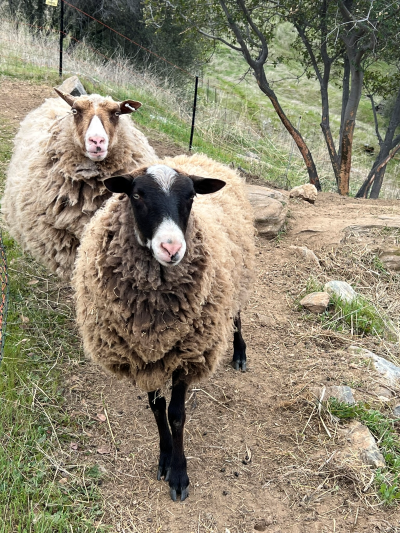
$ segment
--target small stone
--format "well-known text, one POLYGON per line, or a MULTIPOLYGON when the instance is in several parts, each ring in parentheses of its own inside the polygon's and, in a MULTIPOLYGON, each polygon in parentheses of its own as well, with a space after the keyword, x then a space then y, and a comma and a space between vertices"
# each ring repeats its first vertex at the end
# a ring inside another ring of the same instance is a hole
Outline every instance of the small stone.
POLYGON ((257 531, 263 532, 266 531, 267 527, 267 524, 265 520, 263 519, 255 523, 254 528, 257 531))
POLYGON ((374 362, 374 367, 383 377, 388 385, 395 387, 397 386, 400 379, 400 368, 395 365, 389 361, 366 349, 355 346, 349 346, 349 352, 355 355, 358 355, 363 358, 372 359, 374 362))
POLYGON ((380 452, 374 438, 367 427, 357 421, 353 421, 350 425, 350 427, 346 437, 350 440, 351 446, 354 450, 357 450, 362 463, 372 466, 374 468, 382 468, 386 466, 385 460, 383 456, 380 452))
POLYGON ((383 264, 389 269, 395 271, 400 271, 400 250, 399 246, 394 248, 390 248, 382 251, 379 255, 380 259, 381 259, 383 264))
POLYGON ((256 313, 256 316, 259 321, 260 325, 264 327, 272 326, 274 324, 274 320, 273 318, 262 314, 256 313))
POLYGON ((70 94, 73 96, 79 96, 86 95, 87 93, 84 88, 78 77, 75 75, 68 78, 59 86, 57 88, 61 91, 65 93, 70 94))
POLYGON ((280 192, 260 186, 252 185, 246 185, 247 192, 249 200, 253 208, 255 225, 259 234, 269 239, 273 239, 284 229, 288 211, 288 199, 280 192))
POLYGON ((312 184, 305 184, 300 186, 295 187, 291 190, 289 194, 290 198, 300 198, 310 203, 314 204, 318 194, 316 187, 312 184))
POLYGON ((393 409, 393 414, 396 418, 400 418, 400 404, 396 406, 393 409))
POLYGON ((357 294, 351 286, 347 282, 335 280, 329 282, 325 284, 324 289, 327 292, 331 295, 333 294, 345 302, 350 303, 357 297, 357 294))
POLYGON ((291 245, 290 248, 291 249, 296 253, 296 255, 303 259, 304 259, 308 262, 314 263, 316 266, 320 267, 320 264, 319 260, 313 251, 304 246, 303 247, 291 245))
POLYGON ((300 305, 301 305, 313 313, 317 314, 325 311, 329 303, 330 297, 327 292, 314 292, 306 296, 300 301, 300 305))
POLYGON ((353 405, 356 403, 353 394, 352 389, 348 386, 331 386, 326 388, 325 394, 325 398, 328 399, 331 397, 336 398, 340 402, 345 403, 349 405, 353 405))

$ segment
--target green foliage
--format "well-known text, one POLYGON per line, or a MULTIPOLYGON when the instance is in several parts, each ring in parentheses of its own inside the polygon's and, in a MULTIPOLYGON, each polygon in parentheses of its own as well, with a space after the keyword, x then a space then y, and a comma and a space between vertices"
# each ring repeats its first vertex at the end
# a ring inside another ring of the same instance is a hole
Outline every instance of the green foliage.
POLYGON ((328 409, 335 416, 342 420, 356 419, 366 426, 370 430, 377 442, 380 450, 384 457, 387 465, 387 469, 378 469, 376 473, 374 482, 380 497, 385 503, 389 505, 400 500, 400 443, 399 436, 395 427, 396 420, 386 416, 376 409, 372 409, 370 405, 360 402, 354 405, 350 405, 340 402, 334 398, 330 398, 328 409))
MULTIPOLYGON (((62 370, 67 360, 80 365, 80 343, 75 334, 73 313, 68 302, 68 293, 65 288, 55 285, 54 279, 46 274, 45 270, 23 255, 16 243, 3 232, 3 239, 6 249, 9 268, 10 285, 6 340, 0 370, 0 533, 19 532, 51 533, 71 531, 78 533, 92 533, 104 531, 102 527, 96 527, 96 522, 103 516, 95 469, 91 477, 86 475, 82 466, 76 464, 73 470, 69 468, 67 453, 61 451, 63 444, 80 438, 81 428, 76 420, 71 420, 64 408, 64 398, 62 392, 62 370)), ((3 187, 6 163, 11 153, 13 130, 7 122, 2 122, 0 129, 0 182, 3 187)))

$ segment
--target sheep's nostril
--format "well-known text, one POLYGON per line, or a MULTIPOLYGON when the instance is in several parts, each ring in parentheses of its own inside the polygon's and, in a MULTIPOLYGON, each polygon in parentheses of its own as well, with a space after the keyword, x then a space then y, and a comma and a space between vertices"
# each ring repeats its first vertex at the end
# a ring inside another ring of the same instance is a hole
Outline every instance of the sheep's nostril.
POLYGON ((163 242, 165 243, 161 243, 161 248, 163 248, 169 255, 172 261, 176 260, 176 258, 178 251, 182 248, 182 244, 180 243, 173 243, 163 242))

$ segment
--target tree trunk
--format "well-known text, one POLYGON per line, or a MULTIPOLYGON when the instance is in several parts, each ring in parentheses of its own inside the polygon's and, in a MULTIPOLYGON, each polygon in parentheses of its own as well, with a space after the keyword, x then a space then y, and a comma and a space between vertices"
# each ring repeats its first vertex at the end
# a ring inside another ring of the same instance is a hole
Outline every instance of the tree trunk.
POLYGON ((370 198, 379 198, 379 195, 386 169, 387 164, 397 151, 398 137, 393 141, 395 132, 400 123, 400 89, 399 89, 385 136, 385 140, 381 143, 379 153, 366 180, 364 182, 356 195, 357 198, 367 198, 371 185, 373 184, 370 198), (397 148, 390 155, 390 150, 396 147, 397 148), (382 166, 382 164, 387 158, 387 160, 382 166))
POLYGON ((339 145, 338 160, 341 161, 341 154, 343 134, 344 124, 344 120, 346 107, 349 99, 350 88, 350 62, 346 53, 344 56, 343 83, 342 81, 342 103, 341 116, 339 138, 339 145))
POLYGON ((342 141, 340 147, 341 158, 340 163, 340 168, 338 188, 339 194, 344 195, 348 195, 349 191, 349 186, 352 152, 355 120, 361 97, 364 73, 361 67, 361 54, 358 54, 356 58, 352 49, 346 43, 346 47, 349 55, 351 74, 351 87, 349 96, 344 113, 344 117, 342 136, 342 141))
MULTIPOLYGON (((339 173, 340 169, 339 165, 339 161, 331 131, 330 127, 329 114, 329 107, 328 92, 327 83, 322 83, 320 86, 321 97, 322 107, 322 114, 320 126, 323 133, 333 169, 337 184, 338 184, 339 180, 339 173)), ((328 80, 329 78, 329 72, 328 74, 328 80)))
POLYGON ((309 177, 309 182, 314 185, 318 191, 322 190, 316 168, 310 150, 298 130, 294 127, 285 114, 279 103, 274 91, 270 87, 267 80, 262 65, 259 69, 255 69, 255 76, 258 84, 261 90, 270 100, 281 121, 294 140, 300 151, 305 163, 309 177))

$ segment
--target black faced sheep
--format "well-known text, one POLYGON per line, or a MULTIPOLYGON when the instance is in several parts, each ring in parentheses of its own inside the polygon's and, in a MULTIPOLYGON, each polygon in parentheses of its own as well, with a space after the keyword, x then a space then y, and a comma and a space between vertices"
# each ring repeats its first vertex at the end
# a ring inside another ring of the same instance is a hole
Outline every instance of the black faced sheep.
POLYGON ((70 278, 83 228, 97 210, 111 195, 104 185, 104 180, 117 172, 127 172, 154 159, 156 155, 143 134, 135 128, 128 114, 140 107, 141 103, 130 100, 119 103, 110 98, 97 95, 74 97, 55 89, 61 98, 48 99, 24 119, 15 140, 15 146, 8 173, 2 205, 2 211, 10 234, 37 259, 66 280, 70 278))
POLYGON ((185 396, 189 384, 209 375, 227 349, 229 340, 234 331, 233 366, 246 370, 246 347, 241 334, 240 311, 248 300, 254 262, 254 233, 251 209, 240 178, 234 171, 201 155, 167 158, 123 176, 113 177, 105 181, 107 187, 116 194, 96 214, 86 228, 81 242, 73 278, 77 311, 77 319, 86 352, 92 359, 115 374, 126 377, 147 392, 160 434, 160 457, 157 477, 169 480, 172 500, 180 493, 182 501, 188 495, 188 479, 183 444, 183 429, 185 418, 185 396), (172 376, 172 394, 168 411, 169 429, 166 411, 166 401, 159 391, 172 376))

